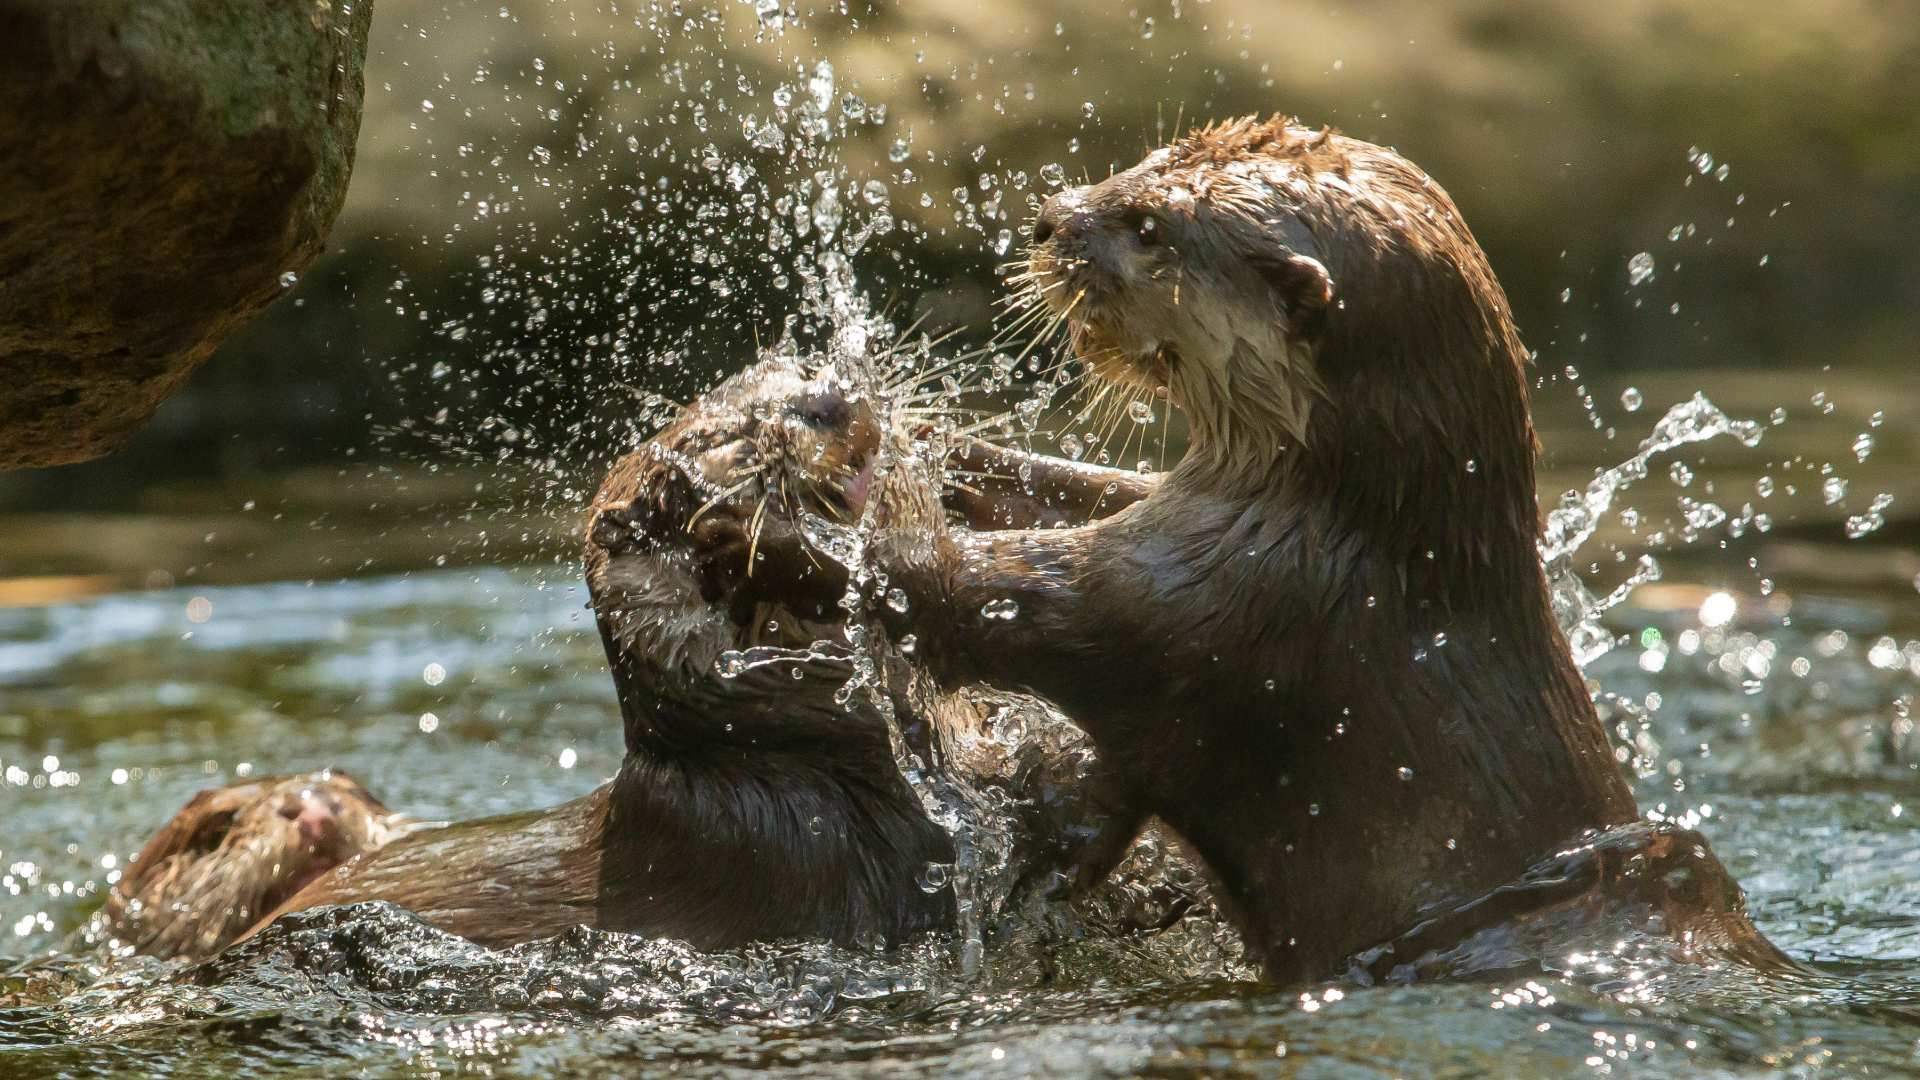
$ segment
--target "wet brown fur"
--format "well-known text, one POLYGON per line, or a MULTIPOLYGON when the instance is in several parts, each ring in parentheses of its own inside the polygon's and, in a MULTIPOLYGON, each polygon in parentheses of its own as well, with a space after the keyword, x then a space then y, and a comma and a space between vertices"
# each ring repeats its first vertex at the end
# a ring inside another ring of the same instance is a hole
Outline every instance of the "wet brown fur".
POLYGON ((131 860, 109 894, 92 933, 143 954, 203 958, 221 949, 319 875, 363 853, 380 848, 406 826, 357 781, 341 771, 264 778, 197 793, 131 860), (310 804, 324 805, 328 824, 321 835, 303 835, 295 818, 310 804))
MULTIPOLYGON (((833 696, 852 672, 845 650, 753 667, 729 679, 714 672, 723 651, 769 645, 796 648, 844 636, 832 595, 781 606, 756 600, 749 578, 708 576, 691 552, 703 519, 731 515, 750 524, 789 521, 801 510, 849 521, 877 495, 876 521, 924 528, 944 515, 938 482, 907 466, 873 479, 882 433, 873 408, 832 371, 789 359, 765 359, 716 388, 607 474, 587 517, 586 578, 620 703, 628 754, 612 782, 562 807, 419 831, 325 876, 276 911, 384 899, 482 944, 503 945, 544 937, 578 924, 678 938, 708 949, 794 936, 873 945, 952 925, 954 893, 921 888, 929 864, 953 862, 951 840, 926 815, 894 764, 885 717, 863 694, 841 704, 833 696)), ((1030 861, 1037 879, 1091 861, 1094 881, 1121 856, 1139 821, 1129 817, 1110 826, 1099 786, 1079 784, 1074 760, 1030 754, 1006 763, 973 762, 982 781, 1006 785, 1033 810, 1030 861)), ((1042 459, 1026 490, 954 494, 957 514, 1035 523, 1055 498, 1122 503, 1042 459)), ((894 693, 891 703, 910 741, 929 748, 936 737, 927 705, 894 693)), ((970 443, 963 451, 982 473, 1013 477, 1026 456, 970 443)), ((947 723, 980 721, 965 702, 955 700, 947 723)), ((887 433, 903 458, 905 432, 887 433)))
POLYGON ((689 526, 704 508, 736 500, 747 511, 786 516, 800 503, 823 512, 845 511, 841 485, 878 441, 870 423, 790 364, 766 362, 728 380, 609 472, 587 515, 586 578, 618 693, 626 733, 627 757, 612 782, 562 807, 423 831, 348 865, 294 897, 281 911, 367 900, 394 902, 453 932, 492 946, 545 937, 578 924, 677 938, 708 949, 785 936, 825 938, 844 943, 892 942, 951 922, 953 895, 917 887, 928 863, 952 861, 950 840, 925 815, 893 764, 883 717, 860 701, 840 707, 831 696, 848 672, 840 659, 778 664, 722 679, 713 667, 722 652, 774 639, 790 643, 812 640, 799 618, 735 602, 724 582, 702 581, 686 554, 689 526), (813 404, 831 405, 835 416, 808 417, 813 404))
POLYGON ((1525 353, 1501 288, 1450 198, 1414 164, 1385 148, 1278 120, 1244 119, 1205 128, 1103 182, 1054 196, 1037 221, 1029 275, 1038 297, 1069 323, 1075 347, 1101 377, 1165 389, 1192 424, 1192 446, 1180 464, 1123 511, 1084 527, 1035 531, 900 533, 875 547, 877 568, 912 601, 905 613, 875 607, 892 632, 917 634, 921 660, 949 684, 979 681, 1048 697, 1082 725, 1127 787, 1127 800, 1168 822, 1208 864, 1268 977, 1287 982, 1340 974, 1352 955, 1518 877, 1532 865, 1638 813, 1555 619, 1539 555, 1525 353))

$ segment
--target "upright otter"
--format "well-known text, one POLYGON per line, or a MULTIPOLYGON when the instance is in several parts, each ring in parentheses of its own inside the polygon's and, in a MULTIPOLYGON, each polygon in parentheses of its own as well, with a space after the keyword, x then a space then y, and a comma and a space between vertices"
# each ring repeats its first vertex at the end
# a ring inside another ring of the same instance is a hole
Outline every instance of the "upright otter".
MULTIPOLYGON (((871 494, 867 466, 884 434, 829 372, 815 373, 792 359, 766 361, 724 382, 610 471, 589 509, 585 560, 588 589, 616 684, 626 737, 627 756, 613 781, 564 807, 421 831, 330 874, 292 898, 281 911, 375 899, 392 901, 445 928, 488 945, 546 937, 577 924, 683 939, 705 949, 781 937, 819 937, 843 943, 894 942, 953 920, 952 891, 920 887, 929 865, 953 861, 951 841, 925 814, 895 766, 884 716, 865 699, 834 700, 851 671, 847 658, 822 648, 803 659, 746 665, 725 678, 714 667, 726 651, 834 637, 837 626, 815 632, 794 614, 765 606, 753 613, 733 601, 724 582, 701 581, 686 551, 686 529, 704 509, 733 501, 776 517, 800 504, 824 513, 857 513, 871 494)), ((939 514, 937 489, 929 512, 922 492, 904 483, 887 491, 884 512, 939 514)))
MULTIPOLYGON (((1138 809, 1162 817, 1208 863, 1266 975, 1285 982, 1340 974, 1357 951, 1400 937, 1409 949, 1454 917, 1464 934, 1505 905, 1474 902, 1555 853, 1638 814, 1552 612, 1539 554, 1525 352, 1500 285, 1452 201, 1430 177, 1391 150, 1284 121, 1246 119, 1205 128, 1104 181, 1049 198, 1034 227, 1030 269, 1040 297, 1070 325, 1074 349, 1100 378, 1166 393, 1192 424, 1188 454, 1159 484, 1138 485, 1132 504, 1099 522, 1055 530, 985 532, 897 531, 870 546, 873 569, 906 602, 875 605, 891 632, 916 636, 916 656, 949 685, 976 680, 1046 696, 1084 727, 1138 809)), ((845 577, 831 561, 804 562, 801 535, 761 536, 762 593, 803 598, 837 593, 845 577)), ((732 566, 742 558, 737 519, 707 523, 709 559, 732 566)), ((1693 837, 1662 868, 1725 874, 1693 837)), ((1732 939, 1753 933, 1735 906, 1718 925, 1732 939)))
MULTIPOLYGON (((953 845, 897 771, 884 714, 864 696, 836 700, 853 669, 839 618, 751 601, 731 582, 700 576, 687 533, 706 514, 730 505, 779 521, 802 511, 850 520, 872 503, 876 522, 923 525, 944 515, 938 482, 906 467, 875 477, 883 439, 904 459, 906 430, 883 431, 871 406, 829 364, 772 356, 723 383, 609 472, 588 514, 585 573, 618 694, 628 753, 617 777, 590 795, 553 809, 402 831, 374 798, 343 774, 250 783, 200 794, 145 848, 107 905, 104 933, 147 953, 203 957, 280 913, 331 904, 384 899, 482 944, 503 945, 551 935, 578 924, 675 937, 709 949, 786 936, 872 944, 953 925, 956 901, 928 867, 954 862, 953 845), (715 669, 731 653, 728 675, 715 669)), ((971 754, 962 767, 1021 806, 1027 826, 1016 858, 1038 884, 1084 859, 1095 860, 1094 881, 1123 853, 1134 823, 1110 830, 1080 746, 1033 746, 971 754)), ((1039 496, 999 489, 1026 456, 970 443, 967 459, 983 486, 951 493, 956 514, 1036 523, 1049 511, 1039 496)), ((932 746, 932 722, 976 728, 986 722, 968 699, 919 704, 899 694, 891 702, 910 739, 932 746)), ((1080 474, 1041 461, 1038 479, 1046 498, 1080 474)))

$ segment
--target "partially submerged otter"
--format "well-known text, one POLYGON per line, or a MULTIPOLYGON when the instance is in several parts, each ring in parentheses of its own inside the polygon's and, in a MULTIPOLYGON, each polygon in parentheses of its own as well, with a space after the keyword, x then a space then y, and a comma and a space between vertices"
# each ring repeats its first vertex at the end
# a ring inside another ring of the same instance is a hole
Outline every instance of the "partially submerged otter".
POLYGON ((264 778, 198 793, 135 855, 109 893, 92 934, 146 954, 203 958, 219 951, 322 874, 363 853, 379 849, 408 827, 351 776, 337 770, 302 775, 264 778))
MULTIPOLYGON (((1164 818, 1207 862, 1268 977, 1288 981, 1340 974, 1356 952, 1397 938, 1400 962, 1458 941, 1524 902, 1569 904, 1607 874, 1595 857, 1551 887, 1500 891, 1537 863, 1638 815, 1553 615, 1539 557, 1525 354, 1500 286, 1450 198, 1410 161, 1377 146, 1274 119, 1208 127, 1101 183, 1056 194, 1038 215, 1030 268, 1041 298, 1069 323, 1076 351, 1100 377, 1168 394, 1193 429, 1188 455, 1156 485, 1111 472, 1126 508, 1099 522, 1057 530, 988 532, 898 531, 872 545, 872 566, 907 603, 875 605, 892 632, 916 636, 918 658, 950 685, 978 680, 1051 698, 1088 731, 1136 810, 1164 818)), ((800 601, 837 594, 845 578, 830 561, 805 562, 805 539, 791 532, 757 541, 756 589, 800 601)), ((1662 923, 1675 934, 1764 950, 1729 883, 1689 924, 1662 923)), ((1727 880, 1697 836, 1661 842, 1662 873, 1727 880)), ((738 567, 740 522, 714 519, 705 538, 713 562, 738 567)), ((1105 489, 1098 471, 1084 470, 1082 492, 1105 489)))
MULTIPOLYGON (((703 576, 688 534, 707 514, 732 512, 778 522, 804 512, 850 521, 872 504, 876 522, 925 527, 945 515, 937 479, 906 467, 875 477, 882 449, 907 459, 906 430, 883 430, 872 405, 829 364, 771 356, 722 384, 609 472, 587 518, 586 578, 623 713, 627 754, 618 776, 589 795, 554 809, 414 830, 382 847, 386 834, 305 851, 285 835, 279 790, 249 784, 201 794, 148 848, 174 851, 192 879, 256 882, 258 895, 216 910, 144 852, 124 887, 167 915, 167 932, 120 935, 146 953, 204 955, 281 912, 378 899, 408 908, 434 924, 488 945, 514 944, 583 924, 678 938, 709 949, 790 936, 875 944, 954 925, 956 900, 936 869, 955 860, 951 837, 931 820, 895 765, 885 714, 867 695, 839 696, 853 669, 838 611, 829 604, 801 610, 753 601, 737 582, 703 576)), ((1111 829, 1083 747, 1038 746, 972 755, 960 767, 1019 802, 1027 819, 1017 859, 1036 887, 1084 862, 1094 881, 1123 853, 1137 822, 1125 819, 1111 829)), ((995 483, 1026 459, 979 443, 968 448, 982 487, 952 492, 956 514, 1037 522, 1046 500, 995 483)), ((908 739, 951 751, 986 721, 973 698, 921 702, 896 692, 888 700, 908 739)))

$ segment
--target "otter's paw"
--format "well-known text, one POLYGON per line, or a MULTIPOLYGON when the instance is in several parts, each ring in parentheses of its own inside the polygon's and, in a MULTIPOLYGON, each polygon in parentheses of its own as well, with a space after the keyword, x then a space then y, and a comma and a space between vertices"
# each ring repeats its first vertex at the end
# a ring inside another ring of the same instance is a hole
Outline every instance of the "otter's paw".
POLYGON ((729 602, 737 608, 761 602, 781 604, 810 619, 827 619, 834 615, 848 583, 847 569, 811 545, 795 524, 779 513, 722 505, 710 508, 689 526, 703 597, 709 603, 729 602))

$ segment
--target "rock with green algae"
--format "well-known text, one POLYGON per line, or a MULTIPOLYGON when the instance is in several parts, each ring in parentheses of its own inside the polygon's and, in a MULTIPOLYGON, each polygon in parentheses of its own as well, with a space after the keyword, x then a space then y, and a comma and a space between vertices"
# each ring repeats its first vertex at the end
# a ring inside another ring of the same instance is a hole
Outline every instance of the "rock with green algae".
POLYGON ((0 250, 0 469, 63 464, 97 457, 119 447, 231 330, 276 298, 319 251, 345 197, 361 117, 362 71, 373 0, 0 0, 0 250))

